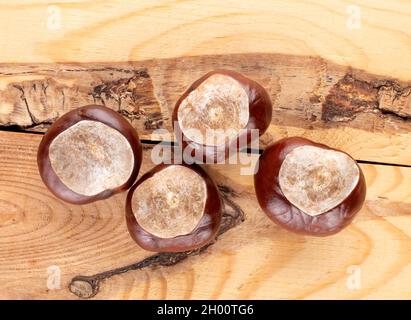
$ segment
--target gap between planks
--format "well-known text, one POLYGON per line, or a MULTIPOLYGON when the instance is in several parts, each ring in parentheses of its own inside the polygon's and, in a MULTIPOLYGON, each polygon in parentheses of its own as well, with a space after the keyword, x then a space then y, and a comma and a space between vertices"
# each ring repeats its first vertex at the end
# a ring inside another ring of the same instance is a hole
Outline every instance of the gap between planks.
MULTIPOLYGON (((366 164, 386 166, 402 167, 407 168, 411 168, 411 165, 399 164, 395 163, 391 163, 372 161, 364 160, 360 159, 356 159, 357 162, 362 164, 366 164)), ((7 132, 25 134, 41 135, 42 137, 45 133, 46 132, 42 132, 34 131, 34 132, 23 130, 18 130, 11 128, 7 130, 1 129, 0 132, 7 132)), ((156 145, 163 142, 172 146, 176 143, 173 141, 168 141, 154 140, 142 139, 140 140, 142 144, 152 145, 156 145)), ((248 154, 259 154, 261 155, 263 153, 264 149, 253 149, 247 148, 247 150, 242 150, 239 152, 245 152, 248 154)))

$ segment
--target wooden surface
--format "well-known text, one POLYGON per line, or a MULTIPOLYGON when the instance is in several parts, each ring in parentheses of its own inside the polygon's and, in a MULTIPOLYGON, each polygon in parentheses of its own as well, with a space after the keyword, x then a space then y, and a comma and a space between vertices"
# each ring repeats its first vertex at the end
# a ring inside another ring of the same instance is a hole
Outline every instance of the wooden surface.
MULTIPOLYGON (((367 201, 354 224, 335 236, 324 238, 305 237, 292 234, 272 224, 261 211, 255 199, 252 176, 241 176, 237 165, 217 165, 206 167, 218 184, 232 188, 233 199, 247 215, 245 221, 225 234, 203 254, 191 257, 175 266, 127 272, 104 281, 96 298, 227 298, 394 298, 410 298, 408 280, 411 276, 411 225, 409 217, 411 213, 411 168, 376 165, 362 165, 368 185, 367 201), (351 265, 360 266, 362 273, 362 289, 350 290, 346 285, 351 265)), ((36 151, 41 135, 0 133, 0 153, 3 163, 0 176, 1 194, 1 234, 0 241, 2 298, 76 298, 67 288, 72 278, 78 275, 90 275, 132 263, 150 255, 137 247, 128 235, 123 216, 124 194, 91 205, 76 206, 63 203, 49 193, 39 178, 35 161, 36 151), (47 290, 47 268, 54 265, 59 266, 62 273, 62 290, 47 290)), ((150 167, 150 147, 145 152, 143 172, 150 167)))
POLYGON ((341 1, 334 0, 328 1, 315 0, 309 1, 245 0, 209 0, 200 2, 195 0, 141 0, 137 1, 83 0, 74 1, 20 0, 13 1, 1 0, 0 15, 2 62, 18 62, 129 61, 211 54, 254 53, 279 53, 308 56, 320 56, 342 65, 349 65, 375 73, 407 80, 411 71, 410 28, 411 3, 403 0, 388 1, 383 0, 341 1), (351 4, 359 5, 361 16, 360 30, 354 20, 350 28, 351 4), (61 22, 56 24, 56 6, 61 22))
MULTIPOLYGON (((260 210, 255 198, 252 177, 240 175, 239 165, 218 165, 205 167, 244 215, 245 221, 226 232, 208 249, 173 266, 141 269, 113 276, 101 282, 95 298, 106 299, 179 298, 264 298, 389 298, 410 299, 411 267, 411 98, 411 3, 404 1, 357 1, 358 9, 353 9, 348 1, 99 1, 29 1, 0 1, 0 130, 0 225, 0 298, 34 299, 79 298, 67 288, 74 276, 96 274, 134 263, 151 255, 134 245, 126 230, 123 213, 125 194, 116 195, 108 200, 84 206, 69 205, 58 200, 49 193, 39 178, 35 158, 41 135, 59 115, 81 104, 96 102, 105 104, 127 117, 145 140, 173 139, 165 134, 152 135, 156 129, 170 129, 170 113, 177 98, 192 81, 207 71, 222 67, 237 70, 260 82, 269 92, 274 104, 273 120, 267 133, 262 138, 260 148, 283 136, 302 135, 344 150, 361 160, 368 187, 366 203, 352 225, 337 235, 325 238, 303 237, 287 232, 272 224, 260 210), (57 266, 61 271, 61 288, 48 288, 48 267, 57 266), (350 11, 361 10, 361 25, 359 29, 349 23, 350 11), (355 270, 357 287, 352 285, 355 270)), ((150 167, 150 145, 145 146, 142 174, 150 167)))

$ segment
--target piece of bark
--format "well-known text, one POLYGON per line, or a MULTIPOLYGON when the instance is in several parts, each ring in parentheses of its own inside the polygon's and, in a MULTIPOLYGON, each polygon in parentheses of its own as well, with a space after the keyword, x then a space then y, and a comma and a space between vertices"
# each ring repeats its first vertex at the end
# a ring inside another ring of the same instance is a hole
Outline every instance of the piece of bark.
POLYGON ((139 132, 148 132, 161 126, 162 120, 160 106, 155 96, 152 82, 146 69, 123 66, 114 67, 104 66, 45 65, 43 66, 22 66, 11 68, 4 66, 0 68, 0 77, 6 83, 0 93, 0 103, 1 107, 0 122, 2 127, 14 126, 26 130, 44 132, 53 121, 63 114, 78 107, 90 104, 104 105, 120 113, 130 120, 139 132))
POLYGON ((411 161, 411 92, 411 81, 401 82, 389 77, 369 74, 365 72, 333 64, 321 58, 275 54, 233 54, 154 60, 120 63, 4 65, 0 65, 0 128, 5 130, 36 131, 44 132, 58 116, 81 105, 92 103, 100 103, 116 110, 128 118, 137 129, 142 139, 172 139, 171 113, 178 98, 192 82, 211 70, 221 68, 236 70, 262 84, 268 91, 273 103, 273 118, 268 131, 262 136, 260 144, 261 149, 283 136, 300 135, 345 151, 362 160, 410 165, 411 161), (152 134, 157 129, 167 129, 171 134, 152 134))

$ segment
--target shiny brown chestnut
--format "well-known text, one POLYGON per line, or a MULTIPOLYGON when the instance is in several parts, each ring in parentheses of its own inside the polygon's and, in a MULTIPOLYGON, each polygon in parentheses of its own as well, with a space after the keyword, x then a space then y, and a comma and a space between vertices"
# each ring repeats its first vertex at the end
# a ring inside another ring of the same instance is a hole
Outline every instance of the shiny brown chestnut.
POLYGON ((259 160, 258 169, 254 177, 255 190, 259 204, 269 218, 281 226, 293 232, 309 235, 324 236, 336 233, 348 225, 363 205, 366 194, 366 186, 364 176, 356 161, 345 152, 299 137, 290 137, 278 141, 271 145, 264 151, 259 160))
POLYGON ((271 121, 272 115, 272 105, 269 95, 261 85, 237 72, 228 70, 216 70, 208 73, 193 83, 177 102, 172 117, 174 130, 177 140, 185 152, 196 160, 203 162, 208 161, 217 162, 230 157, 230 150, 237 150, 244 147, 266 131, 271 121), (252 135, 252 129, 258 130, 257 135, 252 135))
POLYGON ((114 111, 103 106, 89 105, 70 111, 55 121, 43 138, 39 146, 37 157, 38 167, 42 180, 51 192, 59 198, 70 203, 79 204, 84 204, 107 198, 116 193, 126 190, 131 187, 138 175, 142 159, 142 147, 137 133, 128 121, 114 111))
POLYGON ((126 201, 126 220, 129 232, 132 238, 144 249, 157 252, 180 252, 192 250, 202 247, 214 239, 220 226, 222 215, 222 202, 216 186, 212 180, 202 168, 196 165, 159 164, 141 177, 129 191, 126 201))

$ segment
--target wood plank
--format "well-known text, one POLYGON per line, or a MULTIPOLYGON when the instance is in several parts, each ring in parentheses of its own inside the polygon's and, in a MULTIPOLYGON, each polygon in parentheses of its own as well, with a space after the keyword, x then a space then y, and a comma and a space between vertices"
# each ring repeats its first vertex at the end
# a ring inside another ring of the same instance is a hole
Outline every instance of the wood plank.
POLYGON ((142 60, 211 54, 256 53, 278 53, 321 57, 343 65, 348 65, 374 73, 409 80, 411 72, 410 59, 411 4, 407 1, 361 0, 351 2, 334 0, 324 1, 319 0, 285 1, 260 0, 257 4, 248 0, 209 0, 201 3, 193 0, 156 0, 142 0, 130 2, 111 0, 61 0, 52 2, 48 0, 0 0, 0 30, 2 30, 0 60, 4 62, 77 62, 142 60))
MULTIPOLYGON (((411 168, 375 165, 361 165, 366 177, 368 188, 366 204, 351 226, 335 236, 324 238, 306 237, 292 234, 272 224, 259 208, 254 195, 252 176, 239 175, 241 166, 224 164, 205 167, 218 183, 231 190, 230 197, 245 213, 245 221, 221 236, 217 242, 200 255, 191 257, 175 266, 144 269, 114 276, 102 282, 96 298, 119 298, 123 299, 164 298, 256 298, 389 298, 410 299, 408 284, 411 280, 411 168), (347 286, 352 268, 361 268, 361 287, 356 290, 347 286)), ((127 233, 123 216, 125 193, 94 204, 79 206, 69 205, 54 198, 46 189, 38 175, 35 158, 41 135, 0 132, 0 157, 2 161, 0 176, 0 276, 1 298, 78 298, 66 288, 73 277, 79 275, 90 275, 132 263, 150 255, 135 245, 127 233), (58 266, 62 273, 61 290, 47 290, 47 268, 51 266, 58 266)), ((142 173, 150 167, 150 147, 146 146, 142 173)))
POLYGON ((301 135, 343 150, 353 155, 356 159, 379 162, 411 165, 411 80, 403 81, 389 77, 384 77, 337 65, 320 58, 274 54, 241 54, 236 55, 207 56, 119 63, 55 64, 3 64, 0 68, 0 124, 2 128, 44 132, 59 115, 79 106, 92 103, 104 104, 126 116, 136 128, 143 139, 173 139, 170 115, 177 100, 189 84, 210 70, 221 68, 234 69, 261 83, 268 91, 273 102, 273 118, 269 129, 260 142, 262 148, 284 136, 301 135), (169 134, 163 132, 155 134, 157 129, 166 129, 169 134))

